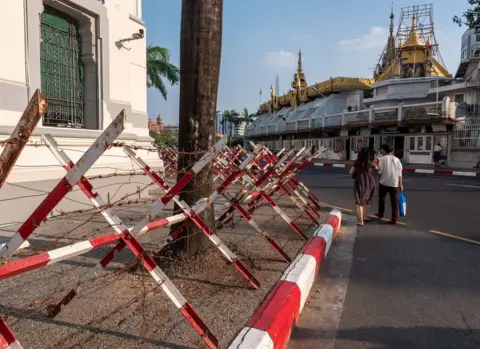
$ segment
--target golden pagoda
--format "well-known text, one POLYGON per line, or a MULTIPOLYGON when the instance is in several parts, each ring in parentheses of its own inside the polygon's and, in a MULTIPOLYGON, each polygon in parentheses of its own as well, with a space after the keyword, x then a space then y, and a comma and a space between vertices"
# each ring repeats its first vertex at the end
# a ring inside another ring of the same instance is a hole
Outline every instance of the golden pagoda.
MULTIPOLYGON (((434 48, 429 38, 426 42, 423 42, 418 33, 417 15, 414 13, 412 17, 412 23, 408 38, 402 45, 401 40, 395 52, 395 56, 391 63, 384 70, 379 68, 378 73, 375 77, 376 82, 387 80, 393 78, 433 77, 431 76, 448 77, 452 77, 445 67, 433 57, 433 52, 434 48)), ((388 45, 391 46, 392 39, 389 37, 388 45)))
POLYGON ((332 93, 336 93, 347 90, 370 90, 375 79, 361 78, 339 77, 331 78, 328 80, 308 86, 306 78, 303 69, 302 54, 299 50, 297 70, 294 75, 291 85, 292 89, 283 95, 277 96, 272 85, 270 87, 270 100, 260 105, 260 113, 272 113, 277 110, 284 107, 290 107, 295 108, 300 104, 309 102, 332 93))

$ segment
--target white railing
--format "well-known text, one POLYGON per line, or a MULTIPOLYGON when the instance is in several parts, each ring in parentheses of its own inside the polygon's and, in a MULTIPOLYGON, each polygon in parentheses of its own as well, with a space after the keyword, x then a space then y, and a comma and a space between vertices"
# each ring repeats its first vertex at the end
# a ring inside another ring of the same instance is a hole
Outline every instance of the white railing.
POLYGON ((425 103, 421 104, 407 105, 403 106, 403 111, 402 109, 403 114, 400 120, 417 120, 437 118, 441 118, 445 113, 442 108, 442 102, 434 102, 432 103, 425 103))
POLYGON ((271 124, 267 125, 267 133, 275 133, 276 131, 276 124, 271 124))
POLYGON ((324 117, 325 121, 324 123, 324 127, 341 126, 342 124, 342 118, 344 114, 345 113, 342 113, 338 114, 328 115, 324 117))
POLYGON ((385 122, 398 120, 399 111, 399 107, 384 107, 382 108, 378 108, 373 110, 373 120, 376 122, 385 122))
POLYGON ((480 149, 480 123, 476 124, 458 125, 456 126, 453 132, 452 139, 452 149, 480 149))
POLYGON ((248 137, 262 134, 281 133, 294 133, 299 130, 306 131, 304 130, 334 127, 339 127, 344 128, 374 124, 416 121, 426 121, 439 120, 447 118, 452 119, 456 118, 457 103, 453 102, 446 96, 443 101, 412 104, 400 104, 395 106, 381 107, 376 108, 372 106, 368 109, 351 112, 345 110, 341 113, 322 116, 316 116, 312 118, 305 118, 299 121, 288 121, 284 126, 276 124, 275 130, 272 126, 274 124, 269 124, 267 130, 266 126, 261 126, 261 133, 254 129, 245 133, 248 137))

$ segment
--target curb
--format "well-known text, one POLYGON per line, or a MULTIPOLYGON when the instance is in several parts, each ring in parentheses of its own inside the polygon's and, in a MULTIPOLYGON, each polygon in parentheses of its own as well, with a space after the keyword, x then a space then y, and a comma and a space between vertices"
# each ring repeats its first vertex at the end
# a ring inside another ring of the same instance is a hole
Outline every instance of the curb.
POLYGON ((328 252, 333 240, 341 225, 341 210, 333 209, 330 213, 325 223, 321 225, 307 241, 295 259, 286 270, 278 282, 274 286, 265 300, 227 349, 260 349, 264 348, 275 349, 285 349, 293 327, 302 311, 314 282, 317 272, 328 252))
MULTIPOLYGON (((480 177, 480 172, 475 172, 459 171, 444 169, 425 169, 403 168, 403 172, 417 173, 424 174, 429 174, 450 175, 457 176, 476 177, 480 177)), ((351 166, 350 164, 336 163, 315 163, 314 166, 325 167, 346 168, 350 168, 351 166)))

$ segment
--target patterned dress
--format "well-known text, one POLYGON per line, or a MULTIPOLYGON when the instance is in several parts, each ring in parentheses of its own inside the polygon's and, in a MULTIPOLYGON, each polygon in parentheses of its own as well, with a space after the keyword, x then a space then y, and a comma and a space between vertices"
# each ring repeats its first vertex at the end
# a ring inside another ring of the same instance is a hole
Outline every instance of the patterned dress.
POLYGON ((356 176, 354 182, 354 189, 355 205, 367 205, 371 204, 375 189, 375 183, 374 179, 372 175, 372 166, 369 166, 367 170, 363 168, 354 163, 354 167, 356 172, 356 176))

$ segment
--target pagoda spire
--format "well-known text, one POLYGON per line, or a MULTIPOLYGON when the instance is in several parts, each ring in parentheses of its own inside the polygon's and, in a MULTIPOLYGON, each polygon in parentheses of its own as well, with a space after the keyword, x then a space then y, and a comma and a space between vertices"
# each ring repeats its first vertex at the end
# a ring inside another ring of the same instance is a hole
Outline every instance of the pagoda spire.
POLYGON ((387 45, 384 57, 385 60, 382 65, 386 68, 394 62, 396 49, 395 48, 394 26, 394 20, 393 5, 392 7, 390 17, 390 21, 389 36, 387 40, 387 45))
POLYGON ((385 49, 381 61, 381 63, 377 65, 377 68, 374 74, 375 78, 383 74, 383 73, 388 67, 394 63, 396 56, 395 38, 394 33, 394 18, 395 18, 393 10, 393 5, 392 3, 391 13, 389 17, 390 18, 389 35, 385 49))
POLYGON ((298 58, 297 70, 295 74, 294 73, 294 78, 291 85, 293 89, 302 89, 307 87, 307 83, 304 72, 303 71, 303 67, 302 54, 301 49, 299 49, 298 58))
POLYGON ((404 47, 421 47, 425 46, 421 39, 420 38, 417 31, 417 17, 415 13, 414 13, 412 17, 412 25, 410 33, 408 38, 404 45, 404 47))
POLYGON ((303 69, 302 54, 301 49, 299 49, 298 58, 297 73, 299 74, 303 74, 303 69))

